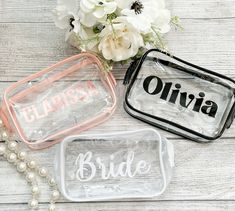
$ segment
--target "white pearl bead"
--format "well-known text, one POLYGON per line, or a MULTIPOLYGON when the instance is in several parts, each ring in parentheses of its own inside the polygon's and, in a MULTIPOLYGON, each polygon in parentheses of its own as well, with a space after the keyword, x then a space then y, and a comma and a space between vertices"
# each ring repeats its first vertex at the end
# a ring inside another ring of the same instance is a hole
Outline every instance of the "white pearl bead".
POLYGON ((22 162, 21 162, 17 164, 17 170, 20 172, 25 172, 27 168, 26 163, 22 162))
POLYGON ((60 198, 60 194, 58 190, 54 190, 52 193, 52 200, 58 200, 60 198))
POLYGON ((6 148, 5 144, 1 144, 0 147, 0 155, 4 155, 6 152, 6 148))
POLYGON ((7 160, 11 163, 12 163, 16 162, 17 158, 16 154, 14 153, 10 153, 9 155, 8 153, 7 160))
POLYGON ((54 178, 49 177, 48 180, 48 184, 52 187, 56 186, 56 182, 54 178))
POLYGON ((2 119, 0 119, 0 127, 3 127, 4 125, 2 119))
POLYGON ((32 194, 35 195, 39 195, 40 191, 38 186, 37 185, 33 185, 31 189, 32 194))
POLYGON ((55 211, 56 209, 55 204, 50 204, 48 210, 49 211, 55 211))
POLYGON ((36 209, 38 208, 38 201, 36 199, 32 199, 31 201, 30 199, 28 206, 29 204, 29 208, 36 209))
POLYGON ((39 175, 42 177, 46 177, 48 172, 47 173, 47 169, 46 169, 43 167, 39 169, 39 175))
POLYGON ((32 160, 27 163, 27 164, 30 169, 32 169, 36 168, 37 163, 35 162, 37 161, 32 160))
POLYGON ((33 182, 35 178, 35 174, 32 172, 28 172, 26 175, 26 180, 30 183, 32 183, 33 182))
POLYGON ((8 139, 8 135, 6 131, 3 130, 1 133, 1 137, 3 140, 7 140, 8 139))
POLYGON ((22 151, 18 153, 18 158, 23 161, 26 159, 27 155, 27 153, 23 151, 22 151))
POLYGON ((11 151, 15 151, 17 149, 18 145, 15 141, 12 141, 8 142, 8 147, 11 151))

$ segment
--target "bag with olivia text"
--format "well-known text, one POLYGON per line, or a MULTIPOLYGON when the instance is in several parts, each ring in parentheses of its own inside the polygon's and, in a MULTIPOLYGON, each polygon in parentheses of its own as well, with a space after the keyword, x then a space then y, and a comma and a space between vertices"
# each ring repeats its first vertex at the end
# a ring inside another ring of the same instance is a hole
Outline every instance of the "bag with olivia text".
POLYGON ((133 62, 127 71, 124 82, 127 86, 124 106, 125 110, 132 116, 150 124, 199 142, 207 142, 219 138, 227 127, 228 129, 233 122, 235 111, 235 81, 230 78, 220 74, 192 64, 170 55, 157 49, 151 49, 144 54, 140 59, 133 62))
POLYGON ((29 147, 37 149, 44 148, 57 143, 67 135, 80 132, 96 125, 104 121, 113 113, 116 104, 115 85, 115 80, 112 75, 104 70, 103 64, 95 55, 88 53, 82 53, 66 59, 54 65, 15 83, 6 89, 3 96, 3 104, 1 110, 1 116, 6 126, 11 130, 17 133, 22 140, 27 143, 29 147))

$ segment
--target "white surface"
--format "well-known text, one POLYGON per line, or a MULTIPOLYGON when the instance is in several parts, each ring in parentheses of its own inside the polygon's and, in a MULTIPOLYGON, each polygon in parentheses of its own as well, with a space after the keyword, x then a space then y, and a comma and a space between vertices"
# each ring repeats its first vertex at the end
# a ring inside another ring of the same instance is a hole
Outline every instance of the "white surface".
MULTIPOLYGON (((175 136, 166 132, 160 132, 171 139, 175 147, 176 168, 172 181, 164 194, 160 197, 156 197, 152 201, 134 202, 78 203, 69 203, 62 198, 59 206, 59 210, 79 211, 84 210, 92 211, 96 210, 129 211, 170 211, 209 211, 235 211, 235 122, 230 129, 226 131, 222 139, 209 144, 199 144, 175 136)), ((55 27, 51 19, 51 10, 55 4, 55 0, 0 0, 0 88, 1 92, 11 83, 52 64, 77 52, 65 43, 63 32, 55 27)), ((168 44, 172 53, 181 58, 235 78, 235 0, 168 0, 174 14, 182 17, 183 32, 171 32, 168 36, 168 44)), ((28 210, 27 205, 30 195, 30 191, 25 181, 5 160, 0 158, 0 210, 13 211, 28 210)), ((147 127, 145 124, 131 118, 121 109, 122 104, 110 122, 96 128, 91 133, 106 131, 121 131, 127 129, 138 129, 147 127)), ((55 147, 47 150, 38 152, 31 152, 40 162, 52 170, 55 147)), ((117 78, 122 79, 126 68, 119 65, 114 72, 117 78)), ((48 202, 47 187, 44 183, 42 187, 43 194, 40 202, 48 202)), ((117 85, 123 89, 121 79, 117 85)), ((46 210, 44 205, 41 210, 46 210)))

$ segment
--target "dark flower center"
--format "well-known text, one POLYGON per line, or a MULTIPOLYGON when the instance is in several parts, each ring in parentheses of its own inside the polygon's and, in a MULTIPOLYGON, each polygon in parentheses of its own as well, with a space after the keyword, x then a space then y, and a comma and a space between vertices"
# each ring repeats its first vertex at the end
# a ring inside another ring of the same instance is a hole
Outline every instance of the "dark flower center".
POLYGON ((135 11, 135 14, 141 14, 142 11, 144 7, 142 3, 138 0, 134 2, 133 3, 131 7, 132 8, 130 9, 135 11))
POLYGON ((69 20, 69 23, 73 30, 74 26, 72 22, 75 20, 72 16, 69 20))

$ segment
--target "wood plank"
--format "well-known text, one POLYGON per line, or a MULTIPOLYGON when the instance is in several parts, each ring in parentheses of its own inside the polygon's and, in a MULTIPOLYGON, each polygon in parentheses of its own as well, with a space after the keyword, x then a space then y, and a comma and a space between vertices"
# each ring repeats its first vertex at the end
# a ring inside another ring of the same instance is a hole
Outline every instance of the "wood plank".
MULTIPOLYGON (((2 0, 0 3, 0 22, 12 22, 16 23, 29 22, 33 23, 42 22, 52 22, 52 17, 51 11, 56 5, 56 0, 36 0, 32 1, 28 0, 18 0, 16 4, 14 0, 2 0)), ((181 19, 188 18, 210 18, 230 18, 235 17, 235 5, 233 0, 196 0, 198 1, 190 0, 185 1, 183 0, 167 0, 168 7, 172 12, 173 15, 178 15, 181 19)))
POLYGON ((188 1, 180 0, 167 0, 165 1, 169 4, 169 8, 172 12, 172 14, 176 15, 183 19, 185 18, 188 19, 212 19, 217 18, 215 19, 222 18, 234 18, 234 11, 235 5, 233 0, 224 0, 226 1, 220 0, 198 0, 194 1, 192 0, 188 1))
MULTIPOLYGON (((149 199, 149 201, 156 200, 154 201, 185 200, 234 200, 235 194, 235 170, 234 166, 235 154, 234 147, 235 149, 235 143, 233 139, 225 139, 209 144, 200 144, 179 139, 180 140, 172 140, 175 147, 175 159, 176 166, 172 180, 166 191, 162 196, 149 199)), ((28 187, 24 179, 16 173, 15 169, 10 166, 3 158, 0 158, 0 203, 26 203, 30 196, 28 187)), ((47 167, 52 173, 53 169, 53 165, 56 145, 52 148, 42 151, 30 151, 30 154, 43 165, 47 167)), ((48 202, 48 188, 44 183, 40 186, 42 189, 42 193, 41 202, 48 202)), ((61 199, 62 202, 66 200, 61 199)))
MULTIPOLYGON (((74 211, 80 211, 84 210, 89 211, 147 211, 234 211, 235 207, 235 202, 227 201, 172 201, 164 202, 160 201, 158 202, 131 202, 101 203, 61 203, 57 204, 58 211, 63 211, 67 210, 74 211)), ((28 211, 27 204, 0 204, 0 209, 6 211, 28 211)), ((39 211, 45 211, 48 207, 45 205, 41 205, 39 211)))
MULTIPOLYGON (((64 32, 56 28, 53 23, 41 24, 24 24, 0 24, 0 64, 0 81, 6 81, 19 80, 19 79, 42 69, 67 57, 78 53, 78 50, 65 43, 64 38, 64 32)), ((200 65, 231 77, 235 77, 234 67, 235 65, 235 44, 234 46, 235 38, 235 19, 229 20, 184 20, 182 23, 185 29, 183 32, 178 32, 172 31, 167 38, 170 51, 177 56, 196 64, 200 65)), ((117 78, 123 78, 127 66, 116 65, 113 72, 117 78)))
POLYGON ((17 3, 13 0, 1 0, 0 3, 0 22, 15 22, 19 23, 26 22, 52 22, 52 15, 51 11, 56 5, 56 0, 36 0, 32 1, 28 0, 21 0, 17 1, 17 3))

